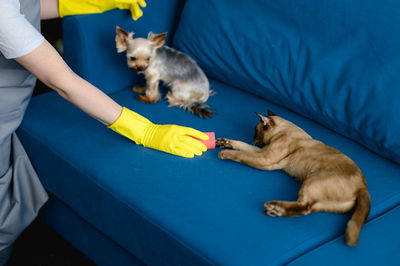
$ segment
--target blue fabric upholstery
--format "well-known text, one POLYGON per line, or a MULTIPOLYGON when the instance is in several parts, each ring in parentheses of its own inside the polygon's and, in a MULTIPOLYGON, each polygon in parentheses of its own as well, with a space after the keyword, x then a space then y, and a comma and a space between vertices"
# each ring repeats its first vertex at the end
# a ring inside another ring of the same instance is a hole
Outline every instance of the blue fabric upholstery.
POLYGON ((188 1, 184 9, 173 45, 193 56, 209 75, 219 80, 226 81, 231 85, 243 89, 302 114, 327 126, 365 145, 379 154, 400 162, 400 118, 399 114, 400 98, 400 35, 395 33, 400 32, 399 1, 385 0, 381 1, 369 0, 348 1, 344 0, 295 1, 289 0, 278 1, 272 0, 253 1, 241 0, 224 0, 196 1, 188 1))
MULTIPOLYGON (((192 265, 213 263, 231 265, 254 265, 286 263, 321 244, 343 234, 349 215, 329 214, 320 213, 298 218, 274 218, 263 215, 263 203, 270 199, 295 200, 300 185, 281 171, 268 172, 257 170, 235 162, 218 160, 217 155, 218 149, 207 151, 202 157, 187 159, 173 156, 136 145, 93 120, 54 93, 49 93, 33 99, 19 134, 24 143, 45 187, 89 223, 147 264, 162 265, 166 260, 172 265, 182 264, 192 265)), ((212 82, 212 87, 219 92, 210 99, 210 104, 217 107, 217 114, 213 119, 203 120, 177 108, 168 108, 165 100, 151 106, 138 102, 130 90, 122 90, 111 95, 118 103, 140 113, 157 123, 174 123, 194 127, 204 131, 215 131, 217 136, 238 139, 251 143, 258 117, 253 112, 266 112, 267 108, 296 123, 316 138, 341 150, 356 161, 365 174, 372 199, 371 219, 400 203, 400 166, 369 151, 357 144, 303 117, 281 108, 260 98, 217 82, 212 82)))
POLYGON ((140 266, 138 265, 145 265, 137 259, 133 254, 120 246, 90 224, 82 220, 81 216, 76 214, 72 209, 67 206, 61 201, 54 196, 52 196, 48 202, 43 208, 40 213, 40 219, 48 224, 68 241, 94 261, 98 265, 106 266, 125 265, 140 266))
MULTIPOLYGON (((393 42, 386 41, 388 48, 382 55, 383 64, 392 68, 380 72, 374 63, 375 53, 360 55, 350 48, 360 43, 360 51, 366 51, 360 40, 366 37, 367 26, 357 37, 346 39, 344 33, 352 32, 354 19, 362 19, 373 3, 369 0, 356 11, 353 3, 318 1, 263 1, 245 2, 234 0, 187 1, 174 42, 172 38, 179 20, 182 1, 151 0, 145 10, 145 16, 134 23, 126 11, 114 10, 103 14, 69 17, 64 20, 65 59, 76 72, 103 90, 120 104, 138 112, 156 123, 170 123, 193 127, 203 131, 214 131, 217 137, 226 137, 251 143, 258 118, 253 112, 265 113, 269 109, 300 126, 315 138, 342 151, 357 163, 365 175, 372 200, 372 207, 367 226, 361 231, 359 247, 349 248, 343 242, 343 234, 350 214, 320 213, 290 218, 268 217, 263 214, 263 203, 269 200, 296 200, 300 185, 281 171, 260 171, 232 161, 222 161, 217 158, 218 149, 208 151, 201 157, 186 159, 136 145, 92 119, 53 92, 35 97, 30 104, 18 133, 44 186, 54 197, 43 213, 43 219, 62 235, 100 265, 135 265, 141 262, 147 265, 276 265, 307 262, 325 263, 351 253, 354 260, 340 263, 345 265, 370 252, 384 256, 387 264, 399 262, 400 255, 392 253, 391 245, 399 242, 400 230, 395 224, 398 216, 390 214, 400 203, 400 165, 381 154, 396 160, 393 132, 400 122, 390 107, 399 100, 391 86, 378 95, 374 95, 386 82, 383 76, 393 70, 398 54, 393 54, 393 61, 388 62, 393 42), (217 92, 208 102, 217 111, 213 119, 201 119, 181 109, 168 107, 164 99, 153 105, 139 102, 129 88, 143 81, 126 66, 125 55, 115 53, 115 25, 137 32, 137 36, 146 36, 148 31, 172 33, 169 40, 191 54, 208 73, 212 88, 217 92), (380 226, 391 227, 388 240, 372 246, 380 226), (343 22, 337 18, 339 6, 346 15, 343 22), (335 51, 333 36, 343 37, 335 51), (329 24, 334 35, 320 33, 329 24), (349 27, 334 27, 332 20, 349 27), (334 132, 337 131, 356 139, 352 140, 334 132), (379 102, 386 97, 390 100, 387 105, 379 102), (363 63, 371 67, 361 71, 363 63), (292 45, 297 41, 300 48, 292 45), (348 64, 352 53, 352 64, 348 64)), ((379 28, 383 10, 378 9, 368 15, 376 22, 376 33, 386 37, 386 31, 379 28)), ((385 15, 394 22, 393 11, 388 5, 385 15)), ((363 25, 373 27, 366 20, 363 25)))
POLYGON ((359 243, 359 245, 353 248, 346 248, 342 243, 344 237, 340 237, 321 246, 309 253, 295 260, 287 265, 306 266, 313 265, 317 262, 323 262, 323 264, 328 266, 345 265, 400 265, 400 256, 398 255, 400 244, 400 238, 391 236, 398 235, 398 224, 400 220, 400 206, 397 207, 381 216, 367 223, 363 229, 363 241, 359 243), (336 254, 338 256, 333 256, 332 254, 336 254), (381 246, 386 248, 378 248, 381 246))

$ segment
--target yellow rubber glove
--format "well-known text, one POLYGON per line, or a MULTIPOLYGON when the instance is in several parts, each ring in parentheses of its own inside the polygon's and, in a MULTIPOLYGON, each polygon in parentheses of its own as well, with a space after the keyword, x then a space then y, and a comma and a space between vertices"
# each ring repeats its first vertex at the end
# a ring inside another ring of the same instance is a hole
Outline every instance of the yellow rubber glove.
POLYGON ((74 15, 96 13, 101 13, 115 8, 124 9, 130 9, 131 13, 133 19, 136 20, 143 15, 143 13, 139 6, 146 7, 146 2, 143 0, 59 0, 59 14, 61 18, 68 15, 74 15))
POLYGON ((192 128, 185 127, 174 125, 160 125, 154 124, 144 117, 124 107, 118 119, 107 128, 109 128, 143 146, 159 150, 176 155, 184 157, 191 158, 195 155, 200 156, 207 149, 205 145, 199 141, 193 138, 194 137, 199 139, 206 140, 209 138, 206 134, 192 128))

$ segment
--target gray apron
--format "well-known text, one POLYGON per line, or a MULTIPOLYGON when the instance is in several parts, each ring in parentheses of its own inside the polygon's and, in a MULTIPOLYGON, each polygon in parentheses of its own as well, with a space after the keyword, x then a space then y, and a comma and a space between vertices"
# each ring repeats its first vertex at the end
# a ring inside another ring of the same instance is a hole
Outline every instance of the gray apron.
MULTIPOLYGON (((46 201, 48 197, 37 176, 28 158, 26 153, 15 132, 22 120, 23 116, 32 94, 37 79, 14 60, 8 60, 0 53, 0 266, 6 263, 10 252, 12 244, 19 235, 34 219, 37 215, 40 208, 46 201)), ((21 11, 30 22, 40 31, 40 0, 27 0, 21 2, 21 11)))

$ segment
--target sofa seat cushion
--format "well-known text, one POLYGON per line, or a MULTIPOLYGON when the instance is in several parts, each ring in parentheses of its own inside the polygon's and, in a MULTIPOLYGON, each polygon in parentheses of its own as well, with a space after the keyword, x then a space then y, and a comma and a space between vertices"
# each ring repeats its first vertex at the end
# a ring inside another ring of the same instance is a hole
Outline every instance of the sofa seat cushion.
POLYGON ((392 34, 400 31, 399 1, 387 0, 357 0, 353 1, 341 0, 298 1, 286 0, 281 1, 271 0, 254 1, 242 0, 214 0, 208 1, 195 0, 186 2, 174 40, 174 45, 194 57, 210 76, 263 97, 270 101, 287 107, 365 145, 370 149, 400 163, 400 118, 399 114, 400 98, 400 34, 392 34))
MULTIPOLYGON (((220 160, 217 156, 219 149, 209 150, 203 156, 190 159, 182 158, 139 146, 103 126, 54 93, 50 92, 33 98, 18 133, 45 187, 90 224, 147 264, 163 265, 166 261, 171 265, 196 265, 200 264, 251 265, 284 264, 323 243, 342 235, 350 215, 319 213, 293 218, 268 217, 263 214, 263 203, 269 200, 296 200, 300 185, 281 171, 262 171, 231 161, 220 160)), ((365 174, 372 200, 370 219, 378 216, 400 202, 400 165, 381 157, 358 144, 319 125, 314 122, 253 95, 215 81, 211 81, 212 86, 217 92, 208 102, 216 111, 216 116, 211 119, 201 119, 179 108, 168 108, 165 99, 153 105, 140 103, 130 90, 122 90, 110 95, 120 104, 138 112, 156 123, 170 123, 194 127, 203 131, 214 131, 217 137, 226 137, 252 143, 255 127, 259 119, 253 112, 265 113, 269 109, 299 125, 314 137, 341 150, 355 161, 365 174)), ((400 237, 400 230, 396 234, 389 237, 400 237)), ((364 242, 363 230, 359 241, 364 242)))
POLYGON ((383 215, 376 218, 366 224, 363 229, 363 241, 357 246, 353 248, 347 248, 342 245, 343 236, 322 245, 316 249, 288 264, 289 265, 303 266, 313 265, 316 261, 320 262, 324 261, 324 265, 390 265, 400 265, 400 259, 399 251, 400 243, 400 238, 392 236, 398 236, 398 224, 400 220, 400 206, 398 206, 383 215), (340 256, 332 256, 332 254, 340 254, 340 256))

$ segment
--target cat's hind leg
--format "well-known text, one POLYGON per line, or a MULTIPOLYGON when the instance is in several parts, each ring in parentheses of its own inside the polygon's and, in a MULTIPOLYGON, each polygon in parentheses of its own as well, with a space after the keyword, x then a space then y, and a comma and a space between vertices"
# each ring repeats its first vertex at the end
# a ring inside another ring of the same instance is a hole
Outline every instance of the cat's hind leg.
POLYGON ((288 217, 293 216, 300 216, 308 214, 311 212, 310 204, 303 203, 296 201, 269 201, 264 204, 264 212, 266 215, 273 216, 284 216, 288 217))

